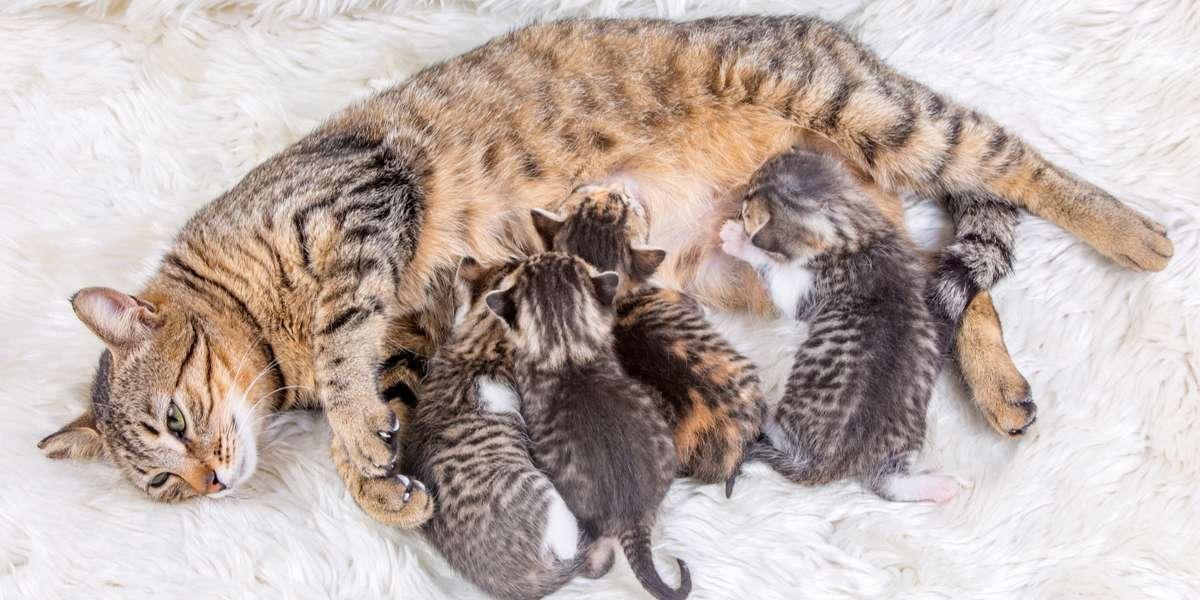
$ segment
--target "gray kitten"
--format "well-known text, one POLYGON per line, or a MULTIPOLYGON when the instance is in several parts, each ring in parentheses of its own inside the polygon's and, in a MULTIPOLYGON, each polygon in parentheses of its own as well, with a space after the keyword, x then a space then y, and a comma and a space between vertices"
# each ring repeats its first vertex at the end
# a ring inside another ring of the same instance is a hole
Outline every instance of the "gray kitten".
MULTIPOLYGON (((522 409, 532 438, 534 459, 546 471, 586 533, 599 540, 618 538, 630 565, 645 589, 659 599, 685 598, 690 592, 690 576, 684 562, 679 559, 680 587, 672 590, 659 576, 651 559, 650 534, 659 506, 678 467, 669 427, 658 407, 664 402, 652 389, 637 382, 624 372, 614 350, 612 305, 619 281, 616 272, 598 273, 579 258, 559 253, 544 253, 525 260, 485 297, 487 305, 507 323, 506 333, 513 350, 513 370, 521 395, 522 409)), ((611 551, 597 550, 588 559, 594 566, 611 560, 611 551)))
POLYGON ((854 184, 842 165, 827 156, 795 150, 770 159, 753 176, 743 205, 742 222, 727 222, 721 231, 724 252, 754 265, 783 315, 809 322, 810 333, 799 349, 781 402, 764 429, 769 442, 756 446, 751 457, 764 459, 792 481, 813 485, 846 478, 856 478, 884 498, 900 501, 949 501, 959 489, 955 478, 941 474, 910 474, 912 462, 922 445, 926 427, 926 409, 934 379, 943 361, 936 323, 926 303, 926 275, 921 254, 854 184))
POLYGON ((415 477, 428 483, 438 507, 423 528, 426 537, 465 576, 488 593, 501 598, 537 598, 549 594, 571 579, 583 567, 581 534, 575 517, 549 479, 530 460, 527 434, 512 383, 510 355, 499 320, 478 301, 516 262, 485 268, 469 257, 461 261, 455 285, 460 307, 451 337, 428 364, 428 373, 422 385, 422 397, 412 417, 406 438, 405 467, 415 477))

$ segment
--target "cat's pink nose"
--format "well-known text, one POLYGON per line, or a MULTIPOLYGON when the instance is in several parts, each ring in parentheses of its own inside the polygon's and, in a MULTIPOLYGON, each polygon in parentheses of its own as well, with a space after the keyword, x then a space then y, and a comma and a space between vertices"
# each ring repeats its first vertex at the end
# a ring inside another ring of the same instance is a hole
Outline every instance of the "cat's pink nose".
POLYGON ((205 479, 206 490, 205 494, 213 494, 225 490, 227 486, 219 480, 214 470, 209 472, 205 479))

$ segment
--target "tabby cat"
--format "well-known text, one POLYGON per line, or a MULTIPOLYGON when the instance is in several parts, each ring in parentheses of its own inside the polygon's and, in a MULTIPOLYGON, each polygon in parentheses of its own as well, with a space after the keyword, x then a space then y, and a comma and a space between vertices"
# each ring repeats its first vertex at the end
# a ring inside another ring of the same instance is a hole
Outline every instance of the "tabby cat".
MULTIPOLYGON (((646 590, 659 599, 684 598, 690 593, 690 576, 684 561, 678 560, 682 578, 678 589, 671 589, 659 576, 652 561, 650 537, 656 514, 678 467, 668 425, 658 410, 663 401, 652 389, 630 378, 621 368, 614 349, 612 306, 620 280, 615 272, 598 273, 580 258, 560 253, 544 253, 525 260, 484 297, 489 308, 502 318, 513 355, 513 371, 521 399, 521 411, 528 425, 534 461, 545 470, 589 537, 603 542, 618 538, 631 567, 646 590)), ((594 555, 588 559, 594 564, 610 562, 594 555)))
MULTIPOLYGON (((100 288, 83 289, 72 301, 76 312, 111 351, 110 367, 97 375, 105 400, 40 443, 49 456, 94 457, 106 452, 136 486, 163 500, 205 495, 210 470, 226 488, 239 488, 251 475, 263 414, 296 407, 324 407, 332 429, 334 453, 352 493, 371 477, 412 499, 390 521, 412 527, 428 517, 428 495, 390 476, 395 423, 376 386, 380 365, 404 347, 436 347, 451 328, 450 283, 459 258, 469 253, 485 264, 530 251, 537 243, 527 215, 583 183, 619 174, 635 182, 652 224, 649 241, 675 257, 659 273, 664 285, 685 290, 707 304, 732 310, 773 312, 748 266, 726 265, 714 240, 726 212, 739 198, 727 195, 768 158, 804 140, 823 139, 869 183, 880 186, 880 208, 897 213, 901 191, 938 195, 984 194, 1052 220, 1128 268, 1161 270, 1173 252, 1163 227, 1048 161, 997 123, 893 71, 834 24, 803 16, 753 16, 677 22, 648 19, 573 20, 531 25, 417 73, 407 81, 351 106, 255 169, 185 224, 156 272, 136 296, 100 288), (425 337, 408 341, 396 331, 417 322, 425 337)), ((980 293, 967 309, 956 348, 973 395, 1002 431, 1028 422, 1011 393, 1024 385, 1004 350, 989 299, 980 293)), ((380 508, 368 495, 354 497, 372 515, 380 508)))
POLYGON ((751 457, 762 458, 792 481, 808 485, 855 477, 886 499, 948 501, 958 489, 952 477, 934 474, 910 475, 910 466, 924 439, 927 403, 942 360, 934 322, 925 300, 926 279, 917 249, 863 194, 834 160, 812 152, 792 151, 771 159, 755 175, 748 189, 741 222, 727 221, 721 232, 724 251, 756 268, 782 313, 809 323, 809 333, 799 348, 783 397, 765 428, 770 445, 757 447, 751 457))
POLYGON ((660 408, 671 427, 681 474, 708 483, 726 482, 728 495, 748 444, 758 438, 766 409, 755 367, 708 323, 698 302, 685 294, 646 283, 666 256, 661 250, 636 246, 647 228, 643 209, 624 184, 614 182, 581 186, 573 191, 559 211, 568 211, 565 219, 543 209, 534 209, 533 222, 547 249, 578 255, 598 270, 618 272, 624 288, 615 302, 616 321, 613 332, 618 359, 626 372, 645 384, 654 388, 666 402, 660 408))
POLYGON ((513 384, 511 361, 500 323, 479 299, 518 264, 512 261, 486 268, 470 258, 463 258, 455 284, 460 316, 451 334, 428 365, 428 374, 421 386, 422 400, 414 411, 406 434, 404 463, 407 470, 429 484, 438 508, 421 530, 455 568, 488 593, 499 598, 535 598, 549 594, 570 579, 583 563, 577 555, 581 541, 577 520, 549 479, 531 462, 528 437, 513 384))

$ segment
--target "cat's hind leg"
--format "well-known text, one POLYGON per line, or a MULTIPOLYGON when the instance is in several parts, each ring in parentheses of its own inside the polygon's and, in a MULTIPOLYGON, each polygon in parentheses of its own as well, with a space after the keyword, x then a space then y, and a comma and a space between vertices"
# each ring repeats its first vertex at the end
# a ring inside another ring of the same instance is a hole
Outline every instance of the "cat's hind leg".
POLYGON ((1002 434, 1016 437, 1023 434, 1036 422, 1037 408, 1031 397, 1029 384, 1016 367, 1004 343, 1000 321, 988 293, 983 291, 972 299, 963 315, 956 334, 954 350, 961 374, 973 401, 994 428, 1002 434))

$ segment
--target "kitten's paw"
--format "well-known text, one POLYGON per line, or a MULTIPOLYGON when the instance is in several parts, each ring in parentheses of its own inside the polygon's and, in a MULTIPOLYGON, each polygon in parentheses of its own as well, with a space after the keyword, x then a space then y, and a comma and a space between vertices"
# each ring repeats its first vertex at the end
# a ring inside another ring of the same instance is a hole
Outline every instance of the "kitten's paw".
POLYGON ((386 525, 407 529, 418 527, 430 518, 434 509, 434 502, 426 487, 421 482, 402 475, 397 475, 364 480, 357 500, 360 507, 375 520, 386 525))
POLYGON ((733 220, 726 220, 720 229, 719 236, 722 242, 721 247, 724 252, 732 257, 742 258, 745 252, 745 247, 748 242, 748 238, 741 223, 733 220))
POLYGON ((364 477, 381 477, 390 470, 397 457, 394 441, 400 427, 400 421, 393 411, 381 402, 367 402, 360 405, 359 410, 344 409, 329 412, 328 417, 333 433, 333 443, 342 445, 347 460, 355 466, 364 477))
POLYGON ((947 503, 955 497, 963 486, 958 478, 950 475, 935 473, 925 473, 914 475, 893 475, 883 484, 881 492, 887 498, 894 501, 907 502, 935 502, 939 504, 947 503))
POLYGON ((1089 223, 1081 223, 1078 232, 1084 239, 1105 256, 1125 267, 1137 271, 1162 271, 1174 255, 1174 245, 1168 237, 1165 226, 1114 200, 1115 204, 1109 209, 1104 210, 1100 217, 1089 223))

